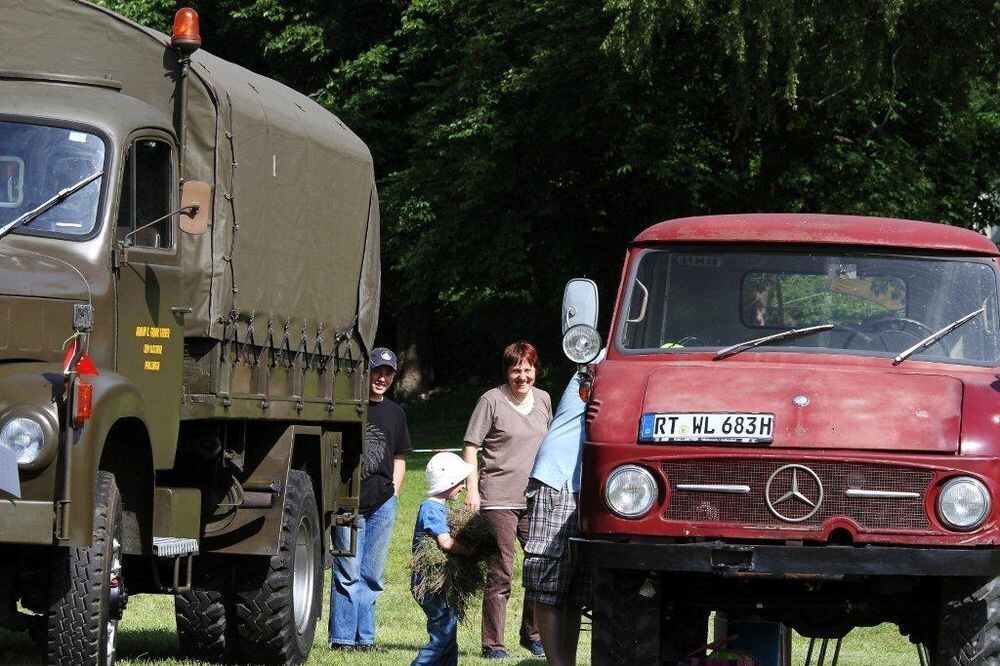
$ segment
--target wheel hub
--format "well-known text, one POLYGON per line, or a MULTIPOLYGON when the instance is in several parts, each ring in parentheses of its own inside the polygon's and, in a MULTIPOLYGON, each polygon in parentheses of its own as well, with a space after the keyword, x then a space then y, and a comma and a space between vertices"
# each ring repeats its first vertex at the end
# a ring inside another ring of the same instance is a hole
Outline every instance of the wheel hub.
POLYGON ((316 555, 314 544, 315 526, 308 516, 303 516, 300 522, 295 545, 293 572, 293 614, 297 632, 301 635, 307 631, 312 612, 316 555))

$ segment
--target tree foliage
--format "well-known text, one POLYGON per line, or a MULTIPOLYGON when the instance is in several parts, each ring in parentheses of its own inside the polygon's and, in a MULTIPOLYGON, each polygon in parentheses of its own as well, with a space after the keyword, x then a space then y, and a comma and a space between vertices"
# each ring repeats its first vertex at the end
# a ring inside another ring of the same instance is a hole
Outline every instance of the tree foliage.
MULTIPOLYGON (((649 223, 671 217, 721 212, 798 211, 853 213, 929 219, 967 226, 995 222, 1000 208, 1000 127, 997 44, 1000 12, 994 2, 801 0, 390 0, 198 0, 207 48, 306 92, 343 118, 373 149, 383 206, 386 320, 405 306, 429 307, 435 315, 433 343, 446 379, 469 369, 470 351, 491 374, 501 345, 518 336, 536 339, 550 359, 558 353, 556 316, 564 280, 575 274, 597 278, 606 304, 614 294, 626 242, 649 223)), ((175 3, 168 0, 107 0, 109 6, 165 30, 175 3)))

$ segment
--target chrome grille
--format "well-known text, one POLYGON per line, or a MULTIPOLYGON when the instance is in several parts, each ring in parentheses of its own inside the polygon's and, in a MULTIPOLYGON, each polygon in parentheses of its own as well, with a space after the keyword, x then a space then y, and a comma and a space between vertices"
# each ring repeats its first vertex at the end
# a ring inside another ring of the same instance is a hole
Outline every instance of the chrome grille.
MULTIPOLYGON (((671 500, 662 517, 669 520, 734 523, 754 527, 817 527, 833 516, 845 516, 867 529, 926 529, 930 527, 922 499, 934 477, 934 471, 884 464, 809 461, 801 463, 816 473, 824 487, 823 501, 816 514, 801 522, 792 523, 781 520, 771 513, 765 501, 765 488, 769 478, 776 470, 792 462, 786 460, 737 458, 733 459, 693 459, 663 462, 662 469, 671 485, 671 500), (678 484, 737 484, 749 486, 750 492, 745 494, 678 490, 678 484), (920 494, 920 498, 902 497, 846 497, 847 489, 858 489, 920 494)), ((772 488, 772 496, 786 492, 791 488, 772 488)), ((811 478, 804 481, 800 476, 800 483, 815 484, 811 478)), ((809 508, 799 507, 802 516, 808 513, 809 508)))
POLYGON ((587 406, 586 413, 586 422, 588 425, 596 419, 601 409, 602 401, 599 399, 593 398, 587 406))

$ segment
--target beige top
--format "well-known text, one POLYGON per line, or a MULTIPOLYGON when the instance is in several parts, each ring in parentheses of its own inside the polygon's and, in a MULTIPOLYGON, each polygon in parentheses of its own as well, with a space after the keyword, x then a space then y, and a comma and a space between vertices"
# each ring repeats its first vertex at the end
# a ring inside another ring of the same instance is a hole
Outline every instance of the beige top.
POLYGON ((551 397, 543 390, 532 387, 533 409, 526 415, 519 414, 506 398, 502 386, 487 391, 479 400, 471 416, 463 441, 481 448, 483 457, 479 483, 481 508, 522 508, 526 506, 524 495, 529 473, 542 440, 552 419, 551 397))

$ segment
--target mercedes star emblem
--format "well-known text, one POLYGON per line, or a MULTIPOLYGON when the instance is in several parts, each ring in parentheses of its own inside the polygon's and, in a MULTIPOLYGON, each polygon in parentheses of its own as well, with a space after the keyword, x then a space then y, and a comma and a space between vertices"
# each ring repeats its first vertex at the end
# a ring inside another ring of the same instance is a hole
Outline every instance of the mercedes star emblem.
POLYGON ((812 517, 820 508, 823 498, 824 489, 818 475, 808 467, 797 464, 788 464, 779 468, 769 477, 765 489, 765 500, 770 511, 781 520, 788 522, 802 522, 812 517), (772 492, 776 495, 787 487, 787 491, 776 498, 772 496, 772 492), (807 510, 804 515, 796 515, 803 509, 807 510), (799 507, 797 511, 790 511, 794 507, 799 507), (785 513, 778 509, 783 506, 785 513), (811 478, 812 484, 807 480, 811 478))

